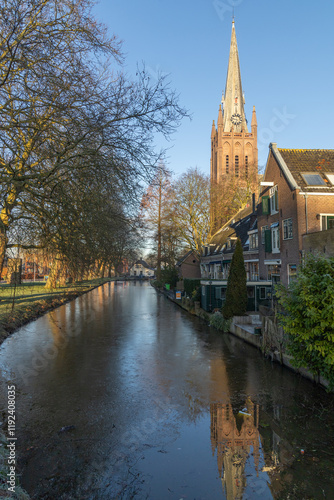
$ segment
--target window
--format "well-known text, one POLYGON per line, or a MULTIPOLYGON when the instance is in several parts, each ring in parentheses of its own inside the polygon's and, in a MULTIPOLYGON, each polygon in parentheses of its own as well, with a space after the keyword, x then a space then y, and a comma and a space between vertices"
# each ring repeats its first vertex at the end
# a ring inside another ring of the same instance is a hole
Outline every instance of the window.
POLYGON ((250 281, 257 281, 259 276, 259 271, 258 273, 259 266, 258 262, 247 262, 246 264, 245 262, 246 268, 247 280, 250 281))
POLYGON ((297 278, 297 268, 296 264, 288 264, 288 283, 289 283, 297 278))
POLYGON ((292 239, 293 235, 292 230, 292 219, 290 218, 288 219, 283 220, 283 240, 292 239))
POLYGON ((326 184, 320 174, 312 173, 304 173, 306 174, 302 174, 302 176, 307 184, 310 186, 325 186, 326 184))
POLYGON ((235 176, 238 177, 239 177, 239 157, 237 154, 235 157, 235 176))
POLYGON ((278 227, 273 227, 271 228, 272 242, 272 253, 276 253, 280 252, 280 244, 279 231, 279 227, 277 226, 278 227))
POLYGON ((268 266, 267 272, 268 280, 273 280, 278 281, 280 276, 280 265, 268 265, 267 268, 268 266))
POLYGON ((247 179, 248 177, 248 156, 245 156, 245 175, 247 179))
POLYGON ((268 226, 266 225, 264 226, 262 226, 261 229, 261 243, 264 244, 265 244, 265 231, 268 230, 268 226))
POLYGON ((230 263, 223 263, 222 268, 222 275, 223 279, 228 279, 229 270, 230 266, 230 263))
POLYGON ((226 295, 226 288, 220 287, 216 287, 215 290, 215 298, 218 299, 224 299, 226 295))
POLYGON ((226 155, 225 162, 226 170, 226 174, 230 173, 229 172, 229 155, 226 155))
POLYGON ((216 150, 214 157, 214 178, 217 179, 217 152, 216 150))
POLYGON ((270 189, 270 213, 273 214, 278 212, 278 189, 277 185, 270 189))
POLYGON ((330 229, 334 227, 334 215, 322 215, 321 218, 321 230, 325 230, 330 229))
POLYGON ((260 291, 259 296, 260 300, 265 300, 266 298, 266 288, 264 287, 260 287, 260 291))
POLYGON ((327 178, 332 185, 334 185, 334 174, 326 174, 328 173, 325 174, 327 178))
POLYGON ((258 232, 249 235, 249 249, 257 249, 258 247, 258 232))

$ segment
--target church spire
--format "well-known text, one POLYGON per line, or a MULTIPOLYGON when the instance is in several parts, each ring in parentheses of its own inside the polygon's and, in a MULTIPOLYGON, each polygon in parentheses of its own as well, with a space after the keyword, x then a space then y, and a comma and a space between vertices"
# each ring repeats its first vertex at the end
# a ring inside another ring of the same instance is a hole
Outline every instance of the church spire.
POLYGON ((233 126, 234 132, 241 132, 243 129, 246 133, 248 132, 246 119, 244 109, 244 98, 242 90, 241 78, 239 60, 237 42, 235 30, 234 20, 233 18, 232 26, 232 30, 230 50, 228 69, 226 82, 225 93, 222 100, 224 104, 224 132, 230 132, 233 126))

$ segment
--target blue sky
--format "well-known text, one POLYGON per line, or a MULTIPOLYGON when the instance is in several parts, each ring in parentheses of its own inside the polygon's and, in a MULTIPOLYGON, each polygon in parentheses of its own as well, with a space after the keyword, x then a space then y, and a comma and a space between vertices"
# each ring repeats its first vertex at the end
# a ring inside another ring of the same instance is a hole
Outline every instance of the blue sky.
POLYGON ((287 148, 334 149, 333 129, 334 113, 334 66, 333 62, 334 40, 334 2, 327 0, 198 0, 101 0, 94 9, 96 17, 107 25, 111 33, 116 34, 123 42, 123 50, 126 56, 125 69, 129 75, 134 75, 137 63, 144 61, 153 79, 158 71, 169 74, 172 85, 180 95, 181 104, 192 113, 192 121, 185 119, 169 145, 173 146, 168 155, 168 166, 177 174, 183 173, 190 167, 197 167, 203 172, 209 174, 210 166, 210 139, 212 120, 216 122, 222 93, 225 87, 231 32, 233 7, 234 11, 242 81, 246 102, 245 109, 247 118, 250 124, 252 105, 256 106, 258 125, 259 169, 266 164, 269 142, 277 142, 278 147, 287 148))

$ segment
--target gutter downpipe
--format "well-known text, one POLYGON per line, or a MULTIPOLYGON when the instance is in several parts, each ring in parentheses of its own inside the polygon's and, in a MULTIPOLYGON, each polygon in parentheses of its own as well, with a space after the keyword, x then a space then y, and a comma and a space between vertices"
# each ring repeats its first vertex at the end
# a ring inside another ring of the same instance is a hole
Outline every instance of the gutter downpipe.
POLYGON ((308 234, 308 215, 307 198, 307 194, 304 195, 305 199, 305 209, 306 225, 306 234, 308 234))

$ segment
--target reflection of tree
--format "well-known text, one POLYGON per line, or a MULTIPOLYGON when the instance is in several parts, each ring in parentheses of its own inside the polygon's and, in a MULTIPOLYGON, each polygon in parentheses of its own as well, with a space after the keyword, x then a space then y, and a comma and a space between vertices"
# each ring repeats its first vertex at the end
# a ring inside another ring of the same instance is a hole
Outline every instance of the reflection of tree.
POLYGON ((256 472, 258 473, 258 469, 260 456, 259 443, 259 433, 258 429, 259 421, 259 405, 253 404, 249 398, 246 403, 246 414, 240 414, 234 415, 232 405, 229 403, 225 404, 221 403, 212 403, 210 407, 211 419, 211 442, 213 454, 217 448, 218 471, 226 491, 226 496, 228 500, 235 500, 242 499, 244 489, 246 485, 246 480, 244 470, 247 459, 251 452, 253 453, 256 472))

